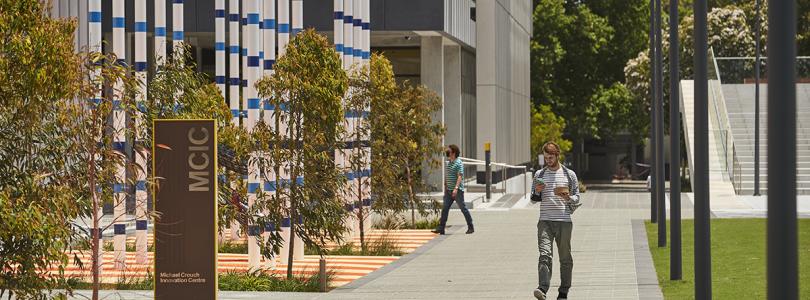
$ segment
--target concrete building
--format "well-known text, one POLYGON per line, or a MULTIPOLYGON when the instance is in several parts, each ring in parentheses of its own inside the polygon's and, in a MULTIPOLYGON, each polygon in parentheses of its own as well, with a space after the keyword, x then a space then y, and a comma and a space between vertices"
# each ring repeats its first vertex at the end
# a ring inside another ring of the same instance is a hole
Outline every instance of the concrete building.
MULTIPOLYGON (((530 156, 530 49, 532 4, 530 0, 370 0, 371 51, 384 53, 392 62, 397 79, 423 84, 437 92, 443 101, 442 113, 436 117, 448 128, 444 144, 459 144, 464 157, 484 159, 484 143, 492 143, 492 161, 516 165, 528 164, 533 160, 530 156)), ((185 41, 192 46, 192 53, 201 71, 209 74, 213 82, 216 66, 215 43, 215 0, 185 1, 183 27, 185 41)), ((333 0, 304 0, 304 28, 313 28, 331 38, 333 34, 333 0)), ((53 16, 74 16, 78 19, 77 49, 87 44, 87 5, 85 0, 54 0, 53 16)), ((134 1, 126 1, 126 15, 127 59, 132 63, 135 33, 134 12, 134 1)), ((112 37, 111 0, 103 0, 102 5, 102 25, 103 39, 109 41, 112 37)), ((154 41, 154 1, 147 1, 147 30, 148 49, 152 49, 154 41)), ((469 167, 466 173, 483 181, 483 168, 469 167)), ((437 170, 430 179, 431 184, 441 187, 441 170, 437 170)), ((154 65, 154 55, 150 50, 147 59, 150 66, 154 65)), ((167 13, 165 24, 173 24, 172 13, 167 13)), ((492 178, 499 182, 504 174, 497 171, 492 178)), ((165 0, 167 9, 173 0, 165 0)))
MULTIPOLYGON (((398 80, 423 84, 436 92, 443 100, 442 112, 437 117, 447 128, 444 144, 458 144, 464 157, 484 160, 484 143, 492 143, 492 160, 515 165, 530 163, 530 74, 531 0, 488 0, 484 1, 462 0, 371 0, 371 51, 384 53, 391 61, 398 80)), ((304 6, 304 23, 306 28, 314 28, 331 38, 333 26, 331 22, 332 8, 331 0, 306 0, 304 6)), ((441 187, 442 170, 435 170, 429 180, 430 184, 441 187)), ((483 169, 468 167, 466 174, 483 179, 483 169)), ((502 176, 500 172, 493 175, 497 182, 502 176)))

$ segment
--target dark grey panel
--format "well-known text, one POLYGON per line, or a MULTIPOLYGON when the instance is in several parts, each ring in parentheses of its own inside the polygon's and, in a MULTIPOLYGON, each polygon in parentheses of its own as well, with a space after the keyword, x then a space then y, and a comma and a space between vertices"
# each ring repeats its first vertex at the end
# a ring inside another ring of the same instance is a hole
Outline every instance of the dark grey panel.
MULTIPOLYGON (((384 10, 384 24, 385 28, 377 30, 444 30, 444 11, 443 1, 431 0, 386 0, 384 10)), ((374 20, 373 14, 371 19, 374 20)))
MULTIPOLYGON (((444 30, 444 2, 437 0, 371 0, 371 31, 402 31, 425 30, 444 30)), ((304 0, 304 28, 314 28, 319 31, 333 31, 333 0, 304 0)))
MULTIPOLYGON (((214 18, 215 14, 214 7, 214 0, 198 0, 194 1, 184 1, 184 32, 215 32, 215 27, 214 18)), ((112 0, 102 0, 102 24, 104 33, 111 32, 112 22, 112 0)), ((126 1, 126 6, 125 10, 126 18, 126 32, 134 32, 134 1, 126 1)), ((172 23, 172 0, 165 0, 166 4, 166 16, 167 38, 171 41, 172 23)), ((147 19, 148 29, 150 33, 154 33, 154 24, 155 18, 153 1, 147 1, 147 19)))
POLYGON ((304 0, 304 28, 314 28, 319 31, 333 31, 333 15, 334 7, 333 0, 304 0))
MULTIPOLYGON (((370 9, 372 31, 406 31, 433 30, 440 31, 444 29, 444 2, 439 0, 370 0, 372 5, 370 9)), ((214 0, 184 1, 184 32, 214 32, 215 28, 214 17, 214 0)), ((304 0, 304 28, 314 28, 319 31, 333 31, 333 0, 304 0)), ((112 0, 102 0, 103 32, 111 32, 112 6, 112 0)), ((127 32, 131 32, 134 27, 134 2, 128 1, 126 10, 127 24, 127 32)), ((166 0, 166 20, 168 36, 170 39, 172 30, 172 0, 166 0)), ((154 8, 153 1, 147 1, 147 16, 150 32, 153 32, 154 24, 154 8)), ((226 0, 226 14, 228 7, 228 2, 237 0, 226 0)))

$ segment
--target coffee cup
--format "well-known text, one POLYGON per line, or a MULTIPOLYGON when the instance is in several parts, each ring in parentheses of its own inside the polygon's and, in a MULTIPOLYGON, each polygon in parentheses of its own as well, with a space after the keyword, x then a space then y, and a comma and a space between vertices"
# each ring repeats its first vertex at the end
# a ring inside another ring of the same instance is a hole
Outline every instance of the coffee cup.
POLYGON ((554 188, 554 191, 555 195, 561 196, 561 195, 569 193, 569 190, 567 185, 561 185, 563 186, 558 186, 554 188))

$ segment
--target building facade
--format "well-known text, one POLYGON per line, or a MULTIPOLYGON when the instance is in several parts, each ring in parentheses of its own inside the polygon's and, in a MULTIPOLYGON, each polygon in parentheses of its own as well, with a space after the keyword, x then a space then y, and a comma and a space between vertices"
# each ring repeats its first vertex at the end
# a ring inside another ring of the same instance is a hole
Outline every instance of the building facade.
MULTIPOLYGON (((443 108, 435 118, 447 127, 444 144, 459 144, 464 157, 484 160, 484 143, 491 143, 491 156, 493 161, 515 165, 525 165, 531 163, 530 150, 530 50, 532 4, 530 0, 370 0, 371 51, 384 53, 391 61, 398 80, 424 84, 442 98, 443 108)), ((191 47, 191 52, 199 71, 207 73, 214 80, 216 71, 215 0, 183 1, 183 38, 191 47)), ((303 28, 313 28, 332 39, 333 35, 334 0, 303 0, 303 28)), ((55 0, 52 12, 55 17, 76 17, 79 24, 76 41, 77 50, 87 46, 87 0, 55 0)), ((135 1, 125 1, 126 57, 132 66, 135 38, 135 1)), ((112 40, 113 34, 112 0, 102 0, 102 38, 106 41, 112 40)), ((148 49, 154 48, 155 27, 153 19, 148 18, 146 29, 148 49)), ((442 170, 435 170, 429 180, 434 186, 441 187, 442 170)), ((483 168, 468 167, 466 174, 483 180, 483 168)), ((149 17, 153 15, 156 1, 146 1, 146 10, 149 17)), ((155 54, 149 50, 147 57, 148 65, 154 66, 155 54)), ((165 15, 165 24, 174 24, 172 12, 165 15)), ((493 177, 497 183, 505 174, 496 171, 493 177)), ((166 7, 171 7, 175 0, 165 0, 166 7)), ((226 58, 224 70, 230 70, 230 64, 226 58)), ((105 51, 111 51, 111 46, 104 44, 105 51)), ((225 0, 225 8, 230 7, 230 0, 225 0)))
MULTIPOLYGON (((488 0, 484 1, 462 0, 372 0, 370 8, 372 51, 383 53, 391 61, 398 80, 423 84, 437 93, 442 99, 442 110, 436 117, 447 129, 443 144, 458 144, 464 157, 484 160, 484 143, 491 143, 491 156, 493 161, 516 165, 530 164, 530 72, 531 0, 488 0)), ((329 22, 332 11, 331 0, 305 0, 304 23, 306 28, 313 28, 330 37, 333 25, 329 22)), ((437 187, 441 186, 442 170, 433 170, 428 182, 437 187)), ((483 168, 468 167, 465 173, 483 180, 483 168)), ((503 176, 499 171, 493 176, 496 182, 503 176)))

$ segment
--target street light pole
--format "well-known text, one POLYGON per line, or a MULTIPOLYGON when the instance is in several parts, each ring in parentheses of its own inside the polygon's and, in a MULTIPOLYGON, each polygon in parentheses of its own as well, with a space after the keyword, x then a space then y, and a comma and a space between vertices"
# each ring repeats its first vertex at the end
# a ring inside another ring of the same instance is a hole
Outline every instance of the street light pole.
POLYGON ((663 84, 662 24, 662 7, 661 0, 655 0, 655 23, 656 49, 655 62, 656 68, 655 73, 656 79, 656 87, 655 91, 656 97, 656 126, 655 124, 656 132, 656 167, 657 187, 656 192, 658 228, 658 247, 665 247, 667 242, 666 219, 665 190, 665 166, 664 143, 663 84))
POLYGON ((707 300, 712 299, 711 274, 710 223, 710 204, 708 164, 708 83, 707 59, 708 54, 707 35, 707 5, 706 0, 695 0, 694 5, 694 42, 695 48, 694 55, 695 71, 694 80, 695 131, 694 178, 695 182, 694 241, 695 300, 707 300))
POLYGON ((670 76, 670 176, 670 236, 671 240, 670 257, 670 280, 682 280, 682 273, 681 232, 681 202, 680 195, 681 191, 680 182, 680 141, 679 80, 679 47, 678 24, 679 19, 678 8, 678 0, 670 0, 669 17, 670 46, 669 50, 670 76))
POLYGON ((768 299, 782 299, 791 300, 798 299, 798 265, 796 171, 796 73, 796 2, 793 0, 771 1, 768 10, 768 27, 769 31, 767 48, 768 66, 768 142, 768 183, 767 238, 767 275, 768 299))
POLYGON ((657 223, 657 180, 655 170, 656 169, 657 153, 656 149, 657 141, 656 136, 657 132, 655 128, 656 120, 656 90, 655 70, 656 66, 655 61, 656 50, 655 43, 656 39, 655 30, 655 0, 650 0, 650 24, 649 37, 650 43, 649 50, 650 72, 650 113, 651 117, 650 130, 650 152, 651 160, 649 165, 650 187, 651 213, 651 223, 657 223))
POLYGON ((754 161, 754 196, 760 196, 760 160, 759 156, 760 150, 760 103, 759 99, 760 91, 760 44, 761 36, 760 27, 761 29, 760 20, 760 0, 755 0, 755 19, 756 17, 755 26, 755 62, 754 66, 755 74, 755 132, 754 161))

